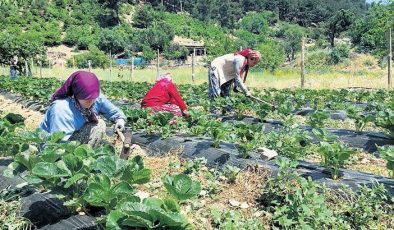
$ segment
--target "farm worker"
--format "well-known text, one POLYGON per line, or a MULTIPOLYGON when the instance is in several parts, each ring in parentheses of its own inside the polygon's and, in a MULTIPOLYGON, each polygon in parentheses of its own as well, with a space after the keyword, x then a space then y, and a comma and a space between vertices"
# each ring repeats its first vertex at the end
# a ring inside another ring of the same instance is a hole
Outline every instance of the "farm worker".
POLYGON ((10 66, 10 79, 12 80, 16 79, 17 75, 17 70, 18 58, 16 55, 12 57, 9 62, 10 66))
POLYGON ((180 95, 175 84, 172 81, 172 77, 170 73, 165 73, 167 74, 162 74, 157 78, 156 82, 150 90, 146 94, 143 99, 141 103, 141 108, 151 108, 152 113, 164 112, 168 112, 174 114, 174 118, 183 116, 185 117, 189 117, 189 115, 186 111, 187 107, 180 95))
POLYGON ((126 117, 123 112, 109 101, 100 91, 100 83, 96 75, 92 73, 84 71, 77 71, 72 74, 52 96, 49 102, 51 103, 39 127, 48 133, 52 133, 56 131, 63 131, 65 134, 63 141, 77 140, 82 143, 86 143, 95 147, 104 136, 106 127, 104 120, 97 118, 100 113, 107 119, 115 123, 115 129, 120 129, 122 132, 125 128, 126 117))
MULTIPOLYGON (((211 63, 208 73, 208 79, 209 87, 208 94, 211 101, 220 96, 223 97, 229 97, 231 88, 234 82, 235 87, 234 90, 237 91, 241 90, 248 98, 251 94, 246 87, 244 83, 245 83, 247 75, 249 68, 254 66, 261 61, 261 55, 258 51, 249 49, 245 49, 235 53, 228 54, 215 58, 211 63)), ((215 110, 213 106, 210 111, 215 110)), ((228 108, 228 110, 232 110, 232 108, 228 108)))

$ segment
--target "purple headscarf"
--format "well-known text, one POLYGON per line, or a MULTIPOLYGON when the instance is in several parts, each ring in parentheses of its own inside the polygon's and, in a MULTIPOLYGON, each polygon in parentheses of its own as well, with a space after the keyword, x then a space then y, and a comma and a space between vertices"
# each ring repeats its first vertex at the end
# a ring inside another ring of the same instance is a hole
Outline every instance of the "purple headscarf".
POLYGON ((68 97, 74 96, 77 99, 95 99, 99 97, 100 91, 100 84, 98 79, 96 75, 92 73, 85 71, 77 71, 72 74, 63 84, 52 96, 49 102, 52 102, 58 99, 62 99, 68 97))
POLYGON ((51 103, 58 99, 63 99, 67 97, 73 97, 74 103, 77 108, 85 118, 87 122, 93 122, 97 123, 98 122, 96 114, 89 107, 88 109, 82 108, 77 99, 87 100, 90 99, 95 99, 99 97, 100 93, 100 84, 98 79, 96 75, 92 73, 85 71, 78 71, 73 73, 53 95, 49 101, 51 103))

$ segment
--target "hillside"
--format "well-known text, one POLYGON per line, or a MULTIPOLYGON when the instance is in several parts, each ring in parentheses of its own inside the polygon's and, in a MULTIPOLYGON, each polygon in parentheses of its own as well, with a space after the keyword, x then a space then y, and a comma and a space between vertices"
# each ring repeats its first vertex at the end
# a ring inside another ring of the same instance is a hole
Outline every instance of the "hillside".
POLYGON ((340 1, 322 1, 302 0, 289 2, 280 0, 272 1, 230 1, 224 4, 220 1, 185 0, 180 6, 179 1, 137 1, 127 0, 111 1, 91 0, 69 1, 65 0, 47 1, 37 0, 30 3, 26 1, 0 1, 0 13, 5 16, 0 19, 0 27, 2 31, 0 35, 0 63, 7 64, 12 55, 18 55, 21 64, 20 71, 24 68, 24 60, 48 64, 47 48, 63 45, 70 47, 75 51, 82 50, 90 51, 79 55, 72 62, 78 66, 85 66, 88 58, 94 67, 105 67, 109 65, 108 55, 122 54, 126 58, 132 55, 140 55, 147 60, 155 58, 158 49, 166 59, 184 59, 191 53, 186 47, 172 42, 175 35, 203 43, 207 51, 208 60, 216 56, 233 52, 241 47, 250 47, 260 50, 265 58, 259 67, 272 71, 286 63, 294 62, 300 50, 301 37, 307 37, 308 41, 314 45, 313 50, 328 50, 325 65, 336 64, 347 58, 349 51, 370 53, 379 58, 385 56, 385 31, 392 25, 385 23, 393 14, 393 4, 368 4, 364 0, 340 1), (344 36, 349 37, 352 42, 347 45, 335 46, 335 40, 344 36))

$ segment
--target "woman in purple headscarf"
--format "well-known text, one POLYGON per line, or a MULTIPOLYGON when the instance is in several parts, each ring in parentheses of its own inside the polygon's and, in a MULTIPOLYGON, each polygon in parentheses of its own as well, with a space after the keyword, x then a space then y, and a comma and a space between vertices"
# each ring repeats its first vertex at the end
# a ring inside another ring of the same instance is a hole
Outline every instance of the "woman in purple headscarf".
POLYGON ((71 140, 77 140, 83 143, 88 143, 94 146, 104 134, 105 130, 105 123, 97 117, 100 113, 109 120, 115 123, 115 127, 123 131, 124 129, 126 118, 123 112, 109 101, 104 95, 100 93, 100 83, 95 74, 84 71, 77 71, 70 76, 63 84, 52 96, 49 102, 51 103, 39 127, 48 133, 52 133, 56 131, 63 131, 65 134, 64 141, 71 140), (102 136, 97 138, 97 133, 102 136))

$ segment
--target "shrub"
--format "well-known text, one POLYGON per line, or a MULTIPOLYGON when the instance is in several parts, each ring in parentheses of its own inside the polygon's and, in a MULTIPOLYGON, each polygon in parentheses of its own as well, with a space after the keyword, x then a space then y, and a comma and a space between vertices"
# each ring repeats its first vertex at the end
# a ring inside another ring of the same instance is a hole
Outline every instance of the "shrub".
POLYGON ((350 48, 348 45, 342 44, 340 44, 335 47, 331 49, 329 59, 327 64, 336 64, 340 63, 344 61, 349 57, 350 48))
POLYGON ((268 40, 262 44, 257 49, 261 52, 262 58, 261 62, 258 66, 268 70, 272 71, 281 66, 284 62, 285 56, 283 48, 279 43, 273 40, 268 40))
POLYGON ((110 60, 108 56, 104 52, 99 50, 98 48, 94 46, 90 46, 89 48, 89 52, 74 56, 73 58, 68 60, 67 63, 68 66, 73 66, 74 64, 79 68, 86 68, 88 67, 88 63, 89 59, 91 61, 91 65, 93 68, 98 67, 103 68, 103 69, 108 67, 110 63, 110 60))
POLYGON ((338 224, 332 212, 324 201, 324 196, 318 193, 319 186, 310 179, 306 179, 302 177, 296 172, 294 170, 298 163, 294 161, 290 161, 284 158, 278 158, 276 163, 280 168, 277 178, 271 179, 267 182, 263 190, 260 200, 262 204, 269 212, 273 211, 273 220, 274 226, 283 228, 284 229, 296 229, 302 225, 302 229, 329 229, 334 227, 338 224))
POLYGON ((320 49, 317 50, 312 52, 307 53, 305 63, 307 68, 313 68, 320 67, 326 65, 326 64, 329 59, 329 54, 327 51, 320 49))
POLYGON ((66 31, 66 35, 64 39, 64 43, 71 46, 75 45, 80 49, 86 49, 91 45, 95 45, 98 43, 97 28, 90 26, 91 25, 75 26, 74 25, 69 27, 66 31))
POLYGON ((165 58, 170 60, 179 59, 184 59, 188 57, 189 52, 187 48, 178 44, 172 44, 172 43, 164 47, 164 52, 163 54, 165 58))

